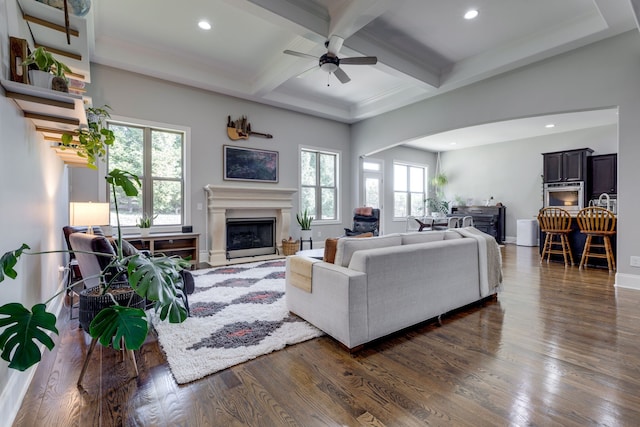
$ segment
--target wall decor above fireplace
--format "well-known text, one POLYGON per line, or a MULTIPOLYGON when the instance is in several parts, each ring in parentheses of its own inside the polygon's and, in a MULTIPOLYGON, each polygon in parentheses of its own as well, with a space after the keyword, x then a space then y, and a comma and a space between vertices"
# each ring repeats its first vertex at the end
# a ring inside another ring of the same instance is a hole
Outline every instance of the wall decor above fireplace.
POLYGON ((252 149, 225 145, 224 148, 224 168, 224 180, 249 181, 253 181, 278 183, 278 151, 252 149))

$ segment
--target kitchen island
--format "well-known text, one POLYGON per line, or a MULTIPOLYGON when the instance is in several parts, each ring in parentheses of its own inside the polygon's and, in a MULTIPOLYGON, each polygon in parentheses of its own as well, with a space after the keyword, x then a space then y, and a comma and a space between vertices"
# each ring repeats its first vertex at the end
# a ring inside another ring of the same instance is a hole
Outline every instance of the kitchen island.
MULTIPOLYGON (((579 265, 586 240, 586 235, 581 233, 575 216, 572 216, 571 225, 571 230, 568 236, 575 267, 579 265)), ((608 269, 607 260, 603 258, 590 258, 587 267, 603 268, 608 269)), ((617 266, 616 245, 616 233, 610 237, 613 253, 613 255, 617 266)), ((541 254, 546 233, 540 231, 539 234, 539 251, 541 254)), ((564 263, 562 255, 551 254, 550 261, 564 263)), ((602 239, 597 238, 591 242, 600 244, 602 239)), ((604 253, 604 248, 597 252, 604 253)), ((594 251, 592 246, 592 248, 592 254, 594 251)))

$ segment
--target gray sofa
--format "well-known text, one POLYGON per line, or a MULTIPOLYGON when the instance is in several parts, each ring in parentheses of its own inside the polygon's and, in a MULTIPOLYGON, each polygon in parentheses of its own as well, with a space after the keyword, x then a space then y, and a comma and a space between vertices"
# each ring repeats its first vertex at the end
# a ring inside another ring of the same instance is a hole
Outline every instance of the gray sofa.
POLYGON ((334 264, 302 256, 289 256, 286 263, 286 300, 288 309, 325 332, 350 349, 482 299, 497 293, 502 279, 500 250, 494 238, 471 227, 463 229, 395 234, 363 239, 341 238, 338 242, 334 264))

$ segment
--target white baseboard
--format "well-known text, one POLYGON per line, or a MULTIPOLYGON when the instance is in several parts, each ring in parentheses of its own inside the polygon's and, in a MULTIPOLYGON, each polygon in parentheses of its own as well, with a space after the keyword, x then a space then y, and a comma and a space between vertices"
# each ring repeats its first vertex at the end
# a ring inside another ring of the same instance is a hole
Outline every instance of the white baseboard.
POLYGON ((627 274, 621 273, 616 273, 615 280, 615 285, 616 287, 640 290, 640 275, 627 274))

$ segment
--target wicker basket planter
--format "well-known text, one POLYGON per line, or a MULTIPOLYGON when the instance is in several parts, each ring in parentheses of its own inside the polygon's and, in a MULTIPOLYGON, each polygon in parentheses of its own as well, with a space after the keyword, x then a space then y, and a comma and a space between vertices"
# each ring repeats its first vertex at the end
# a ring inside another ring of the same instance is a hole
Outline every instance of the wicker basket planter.
POLYGON ((285 256, 294 255, 297 251, 299 247, 299 241, 297 240, 284 240, 282 241, 283 253, 285 256))
MULTIPOLYGON (((79 323, 83 330, 89 331, 89 326, 94 317, 104 308, 108 307, 114 304, 112 298, 108 295, 101 295, 99 287, 82 290, 79 297, 79 323)), ((145 307, 145 299, 136 294, 130 286, 112 286, 109 291, 120 305, 144 309, 145 307)))

